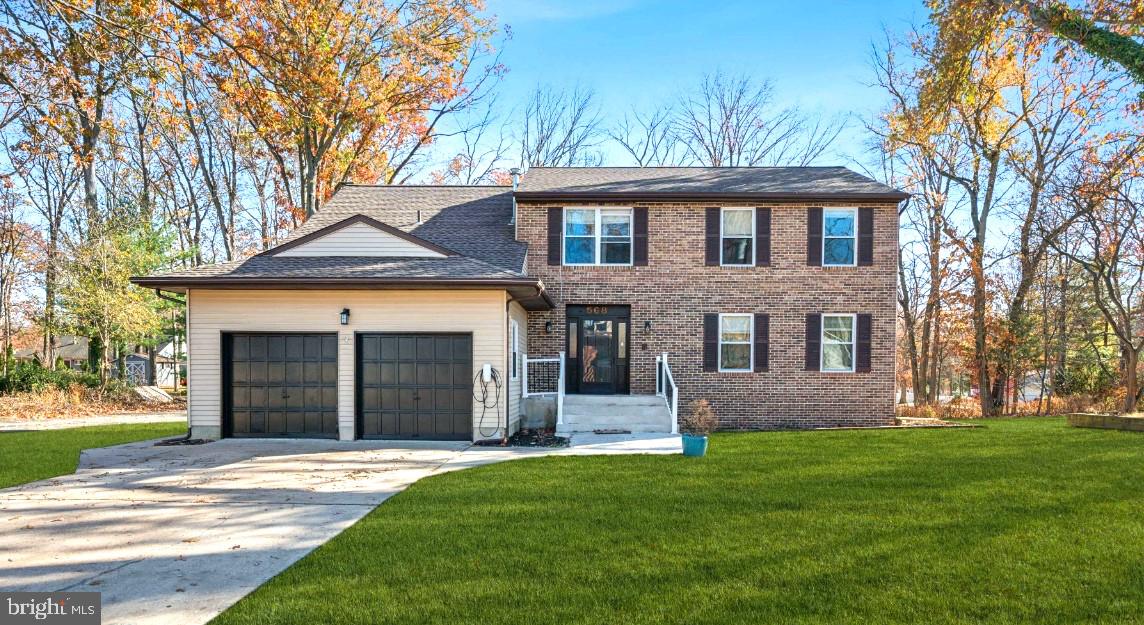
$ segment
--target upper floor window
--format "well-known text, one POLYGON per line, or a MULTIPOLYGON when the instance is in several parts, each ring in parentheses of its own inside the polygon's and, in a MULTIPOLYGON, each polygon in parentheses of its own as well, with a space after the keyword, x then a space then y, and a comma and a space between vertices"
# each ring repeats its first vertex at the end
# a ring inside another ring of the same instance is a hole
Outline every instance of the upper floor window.
POLYGON ((822 262, 823 266, 854 266, 856 262, 857 220, 857 209, 851 208, 823 209, 823 235, 822 262))
POLYGON ((730 209, 724 208, 721 212, 721 264, 725 266, 753 266, 755 262, 754 238, 755 228, 755 212, 754 208, 730 209))
POLYGON ((821 353, 821 371, 850 372, 855 371, 854 364, 856 327, 855 329, 856 316, 849 314, 836 315, 824 314, 822 318, 821 353))
POLYGON ((572 208, 564 210, 564 265, 632 265, 632 213, 630 209, 572 208))

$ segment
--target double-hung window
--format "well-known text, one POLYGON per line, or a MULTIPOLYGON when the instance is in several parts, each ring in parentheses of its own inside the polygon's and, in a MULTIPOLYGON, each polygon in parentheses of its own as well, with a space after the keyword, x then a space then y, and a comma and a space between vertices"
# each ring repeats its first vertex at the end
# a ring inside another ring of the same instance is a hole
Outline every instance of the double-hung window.
POLYGON ((569 208, 564 210, 564 265, 632 265, 632 211, 628 209, 582 208, 569 208))
POLYGON ((747 372, 752 371, 753 314, 720 314, 719 319, 719 370, 726 372, 747 372))
POLYGON ((857 209, 851 208, 824 209, 823 215, 822 266, 856 266, 857 220, 857 209))
POLYGON ((726 266, 753 266, 755 262, 755 210, 751 208, 738 208, 732 209, 724 208, 721 212, 721 265, 726 266))
POLYGON ((510 379, 515 380, 520 376, 518 371, 520 356, 519 331, 519 323, 514 319, 510 321, 510 355, 511 359, 510 368, 510 379))
POLYGON ((822 317, 821 353, 821 371, 850 372, 854 371, 856 325, 856 316, 851 314, 834 315, 825 313, 822 317))

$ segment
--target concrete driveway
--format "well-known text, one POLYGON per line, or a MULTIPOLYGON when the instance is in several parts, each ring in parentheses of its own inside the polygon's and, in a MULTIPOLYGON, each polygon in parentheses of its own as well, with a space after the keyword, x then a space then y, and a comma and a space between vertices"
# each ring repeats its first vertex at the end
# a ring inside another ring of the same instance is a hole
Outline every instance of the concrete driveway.
POLYGON ((199 446, 155 447, 150 441, 84 452, 78 473, 0 491, 0 590, 101 591, 104 625, 186 625, 203 623, 418 479, 441 472, 505 460, 546 454, 645 453, 679 453, 679 437, 580 437, 572 448, 559 450, 479 448, 463 443, 398 443, 301 440, 225 440, 199 446))

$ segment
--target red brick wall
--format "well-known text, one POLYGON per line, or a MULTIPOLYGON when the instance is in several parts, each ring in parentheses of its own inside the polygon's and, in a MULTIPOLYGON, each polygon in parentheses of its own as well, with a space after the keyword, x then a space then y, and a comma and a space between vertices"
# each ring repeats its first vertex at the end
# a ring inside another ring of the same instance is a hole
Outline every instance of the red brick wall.
POLYGON ((874 204, 875 218, 874 264, 870 267, 808 267, 806 263, 807 206, 856 206, 851 203, 628 203, 615 205, 649 207, 649 264, 645 267, 568 267, 547 265, 547 207, 574 205, 519 202, 518 237, 529 244, 527 272, 542 279, 558 307, 553 311, 529 314, 529 353, 536 356, 553 355, 564 348, 564 308, 566 304, 631 305, 631 393, 654 394, 655 355, 666 351, 680 391, 680 412, 692 399, 705 398, 711 403, 724 429, 752 429, 887 425, 893 423, 895 370, 895 294, 898 241, 897 206, 891 203, 874 204), (772 261, 770 267, 729 268, 704 266, 705 208, 712 206, 772 206, 772 261), (749 312, 770 314, 770 371, 761 373, 702 372, 703 313, 749 312), (805 372, 804 343, 806 313, 870 313, 874 317, 870 373, 805 372), (544 334, 545 321, 553 321, 553 334, 544 334), (652 320, 652 330, 644 331, 645 320, 652 320))

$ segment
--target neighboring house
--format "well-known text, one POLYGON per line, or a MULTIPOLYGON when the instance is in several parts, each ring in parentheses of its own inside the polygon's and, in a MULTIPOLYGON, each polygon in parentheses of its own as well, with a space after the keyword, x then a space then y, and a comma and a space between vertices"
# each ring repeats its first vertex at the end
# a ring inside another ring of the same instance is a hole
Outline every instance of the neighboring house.
MULTIPOLYGON (((80 336, 62 335, 54 338, 53 357, 62 360, 69 369, 80 371, 88 368, 89 338, 80 336)), ((173 388, 175 384, 175 372, 178 365, 173 342, 168 341, 157 347, 155 361, 156 372, 155 382, 158 387, 173 388)), ((127 380, 133 385, 139 386, 148 384, 151 362, 145 346, 133 346, 134 350, 125 357, 127 380)), ((14 358, 19 361, 30 361, 38 359, 45 365, 42 350, 36 347, 14 350, 14 358)), ((111 376, 117 377, 118 362, 112 361, 110 365, 111 376)))
POLYGON ((18 361, 29 361, 39 360, 44 366, 54 366, 56 359, 62 359, 66 367, 73 370, 81 370, 86 368, 88 357, 88 337, 61 335, 52 338, 53 346, 52 351, 53 359, 51 363, 44 362, 43 350, 39 347, 18 349, 14 351, 14 358, 18 361))
POLYGON ((290 436, 485 439, 519 428, 526 377, 541 366, 531 360, 566 354, 562 419, 595 414, 617 429, 671 428, 640 411, 665 410, 671 399, 657 398, 658 357, 665 354, 677 388, 680 413, 693 398, 709 399, 725 429, 886 425, 894 419, 894 334, 898 204, 907 195, 841 167, 804 168, 532 168, 514 188, 481 186, 345 186, 283 244, 246 260, 132 280, 142 286, 187 295, 189 406, 192 436, 290 436), (485 363, 493 369, 500 383, 481 379, 485 363))

